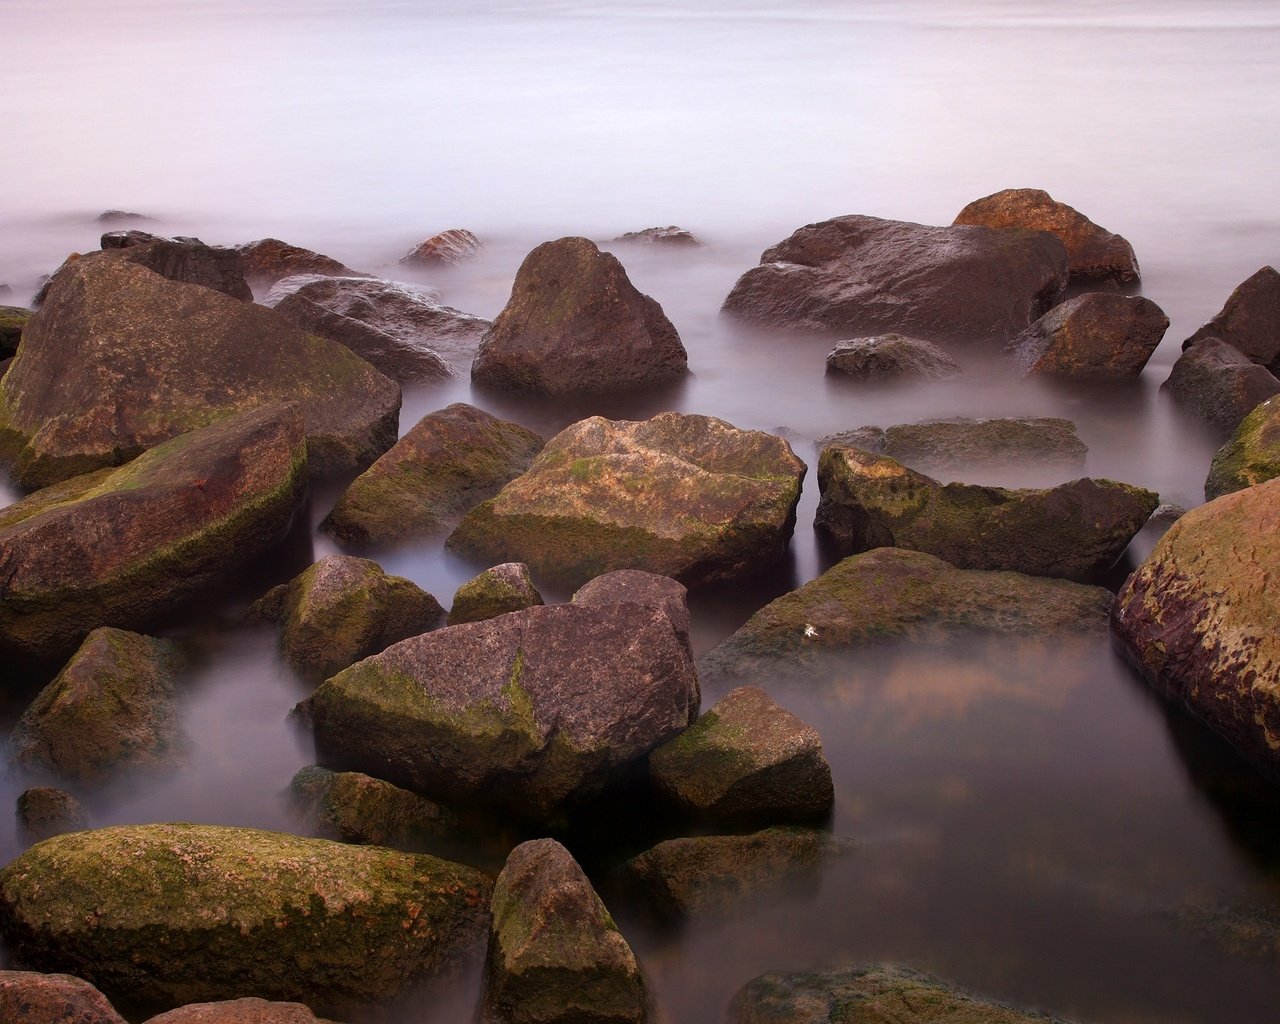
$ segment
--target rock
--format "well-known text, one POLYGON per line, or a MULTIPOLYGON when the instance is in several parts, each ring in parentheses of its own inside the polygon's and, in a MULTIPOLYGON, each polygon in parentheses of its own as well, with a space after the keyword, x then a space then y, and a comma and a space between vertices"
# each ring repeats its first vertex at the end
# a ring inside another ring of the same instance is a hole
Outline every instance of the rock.
POLYGON ((68 974, 43 974, 35 972, 5 970, 0 972, 0 1019, 7 1024, 126 1024, 104 995, 88 982, 68 974))
POLYGON ((1280 273, 1267 265, 1241 283, 1230 295, 1221 311, 1183 342, 1183 350, 1189 349, 1207 338, 1214 338, 1236 349, 1253 362, 1267 367, 1273 374, 1280 373, 1280 273))
POLYGON ((727 694, 682 734, 651 752, 649 759, 651 778, 661 794, 689 817, 731 824, 819 820, 829 813, 834 797, 831 770, 824 756, 818 732, 773 702, 767 693, 757 687, 740 687, 727 694))
POLYGON ((435 840, 450 837, 457 831, 456 815, 438 804, 379 779, 357 772, 334 772, 318 766, 302 768, 291 781, 290 792, 295 807, 324 832, 343 842, 386 847, 421 846, 435 840))
POLYGON ((250 617, 281 624, 281 649, 286 662, 306 677, 319 681, 401 640, 424 633, 440 624, 446 614, 434 597, 406 578, 387 575, 375 561, 344 555, 331 555, 323 557, 293 580, 272 589, 250 609, 250 617))
POLYGON ((552 838, 525 842, 513 849, 494 887, 486 989, 481 1020, 488 1024, 640 1024, 647 1019, 647 1002, 644 984, 636 958, 585 874, 567 850, 552 838))
POLYGON ((1181 406, 1205 421, 1223 436, 1231 435, 1247 415, 1261 403, 1280 393, 1280 381, 1269 371, 1221 340, 1210 337, 1201 340, 1182 354, 1175 363, 1169 377, 1161 386, 1181 406))
POLYGON ((1008 189, 969 203, 953 222, 958 225, 978 225, 1000 229, 1026 229, 1047 231, 1057 236, 1066 248, 1070 277, 1074 282, 1109 281, 1119 284, 1130 284, 1140 281, 1140 272, 1132 246, 1125 239, 1102 228, 1072 207, 1054 200, 1048 193, 1038 189, 1008 189))
POLYGON ((966 569, 1009 569, 1035 576, 1052 576, 1082 581, 1095 578, 1114 564, 1160 502, 1155 492, 1113 481, 1084 478, 1051 488, 1017 490, 958 483, 943 484, 887 458, 852 448, 825 448, 819 461, 819 483, 822 494, 814 524, 832 538, 839 552, 845 555, 887 546, 923 551, 966 569))
POLYGON ((191 1004, 163 1013, 148 1020, 145 1024, 331 1024, 316 1017, 307 1006, 296 1002, 271 1002, 253 996, 230 1000, 191 1004))
POLYGON ((13 288, 7 284, 0 283, 0 298, 7 298, 13 296, 13 288))
POLYGON ((455 626, 407 640, 332 677, 298 708, 313 724, 321 762, 362 771, 455 804, 477 801, 506 808, 518 815, 544 821, 562 812, 562 805, 592 797, 625 778, 651 749, 682 731, 697 714, 700 695, 688 639, 680 636, 664 606, 633 603, 598 605, 573 603, 530 608, 481 622, 455 626))
POLYGON ((19 795, 17 802, 17 816, 21 832, 31 841, 38 841, 61 833, 81 830, 87 827, 88 817, 83 805, 73 795, 55 787, 41 786, 27 789, 19 795))
POLYGON ((612 421, 597 416, 575 423, 554 437, 525 473, 468 514, 446 542, 455 552, 484 562, 521 560, 540 576, 575 586, 612 569, 636 568, 677 579, 688 586, 741 577, 766 567, 780 558, 789 542, 805 467, 782 439, 762 432, 739 430, 719 418, 664 412, 647 421, 612 421))
POLYGON ((97 216, 97 221, 101 223, 120 223, 124 222, 151 221, 155 219, 145 215, 133 212, 115 209, 108 209, 97 216))
POLYGON ((165 1009, 192 1002, 225 999, 250 990, 267 999, 304 1000, 319 1012, 340 1015, 363 1004, 389 1001, 435 976, 460 969, 483 945, 491 883, 476 870, 432 857, 248 829, 184 824, 115 827, 54 837, 25 852, 0 872, 0 930, 14 958, 39 970, 74 970, 115 1000, 126 997, 141 1009, 165 1009))
POLYGON ((1129 578, 1119 593, 1112 615, 1112 630, 1155 689, 1184 703, 1249 758, 1273 775, 1280 774, 1280 639, 1275 628, 1277 607, 1270 577, 1280 551, 1280 480, 1272 480, 1222 497, 1188 512, 1167 532, 1144 563, 1129 578))
POLYGON ((70 779, 92 779, 105 773, 125 769, 170 767, 182 758, 185 745, 174 697, 184 660, 175 643, 103 626, 91 632, 57 677, 43 689, 16 724, 9 744, 13 760, 29 769, 48 769, 70 779))
POLYGON ((449 626, 486 620, 502 614, 540 605, 544 603, 531 578, 527 566, 516 561, 498 565, 484 571, 460 587, 454 596, 448 619, 449 626))
POLYGON ((0 306, 0 359, 13 357, 16 353, 22 337, 23 331, 32 315, 32 311, 20 307, 0 306))
POLYGON ((431 237, 416 246, 400 259, 400 263, 424 267, 447 267, 470 261, 478 257, 483 249, 483 242, 471 231, 464 229, 450 229, 431 237))
MULTIPOLYGON (((239 253, 232 249, 207 245, 197 239, 170 239, 139 231, 118 231, 105 233, 99 242, 106 255, 90 254, 83 258, 91 261, 121 259, 141 266, 175 282, 200 285, 242 301, 251 302, 254 295, 245 278, 245 269, 239 253)), ((38 305, 44 304, 53 282, 41 290, 38 305)))
POLYGON ((1077 296, 1052 309, 1010 343, 1009 348, 1023 372, 1040 376, 1076 380, 1106 380, 1137 377, 1160 342, 1169 324, 1168 318, 1154 302, 1144 297, 1092 292, 1077 296))
POLYGON ((614 391, 674 382, 687 375, 687 355, 676 331, 656 301, 636 290, 619 261, 584 238, 569 237, 540 245, 527 255, 516 275, 511 298, 482 339, 472 365, 472 381, 479 386, 553 396, 614 391))
POLYGON ((837 372, 861 380, 891 380, 909 378, 941 380, 954 378, 960 375, 961 369, 944 351, 927 341, 892 333, 876 337, 851 339, 839 342, 826 359, 827 372, 837 372))
POLYGON ((331 257, 272 238, 265 238, 240 245, 235 248, 240 257, 245 278, 256 288, 269 288, 281 279, 299 275, 320 275, 332 277, 365 277, 360 272, 354 271, 331 257))
POLYGON ((728 1015, 731 1024, 883 1024, 1066 1024, 1061 1020, 978 998, 915 970, 897 965, 874 964, 821 973, 766 973, 748 982, 733 998, 728 1015))
POLYGON ((815 579, 768 604, 699 662, 700 673, 704 678, 755 679, 814 675, 825 659, 840 652, 901 639, 913 644, 936 644, 984 634, 1013 634, 1032 636, 1096 633, 1105 629, 1112 595, 1103 588, 1006 572, 962 570, 925 553, 883 548, 844 559, 815 579))
POLYGON ((681 643, 690 643, 691 618, 687 598, 687 589, 675 579, 642 571, 625 569, 605 573, 590 580, 573 594, 572 602, 577 605, 605 606, 632 603, 654 606, 664 609, 681 643))
POLYGON ((201 597, 285 536, 306 494, 307 448, 298 407, 275 405, 236 415, 157 446, 126 466, 72 478, 0 510, 0 560, 7 582, 0 596, 0 655, 46 662, 68 658, 90 632, 101 625, 141 630, 177 614, 187 602, 201 597))
POLYGON ((439 534, 451 529, 466 512, 495 493, 526 470, 544 443, 539 435, 513 422, 501 420, 468 404, 456 403, 424 417, 385 454, 349 486, 320 527, 346 544, 383 544, 439 534))
POLYGON ((1258 405, 1242 420, 1232 436, 1213 458, 1205 486, 1205 498, 1209 501, 1226 494, 1267 481, 1280 475, 1280 400, 1271 398, 1258 405))
POLYGON ((637 231, 627 232, 612 240, 615 242, 623 242, 640 243, 676 247, 703 247, 705 244, 685 229, 673 225, 664 227, 652 227, 637 231))
POLYGON ((997 231, 982 227, 934 227, 856 215, 810 224, 763 253, 759 266, 742 275, 726 298, 722 312, 767 325, 866 336, 893 331, 934 341, 1006 341, 1059 302, 1067 280, 1067 255, 1058 239, 1040 231, 997 231))
POLYGON ((303 334, 272 311, 249 302, 237 302, 203 288, 175 283, 120 259, 80 260, 59 273, 46 301, 25 329, 21 355, 0 386, 0 453, 15 461, 15 479, 26 488, 44 486, 76 474, 128 461, 154 445, 232 412, 280 401, 298 401, 305 418, 310 467, 313 473, 337 473, 366 465, 394 443, 401 395, 398 386, 341 346, 303 334))

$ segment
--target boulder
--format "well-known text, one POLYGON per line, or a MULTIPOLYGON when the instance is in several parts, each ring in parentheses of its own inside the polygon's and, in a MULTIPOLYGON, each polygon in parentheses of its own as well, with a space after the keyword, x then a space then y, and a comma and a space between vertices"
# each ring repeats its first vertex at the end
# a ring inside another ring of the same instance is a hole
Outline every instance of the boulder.
POLYGON ((1077 296, 1052 309, 1010 343, 1009 348, 1022 372, 1039 376, 1073 380, 1107 380, 1137 377, 1160 342, 1169 324, 1168 318, 1154 302, 1144 297, 1092 292, 1077 296))
POLYGON ((739 430, 719 418, 664 412, 647 421, 612 421, 597 416, 575 423, 554 437, 525 473, 468 514, 446 542, 455 552, 484 562, 523 560, 538 576, 575 586, 612 569, 636 568, 677 579, 689 586, 741 577, 767 567, 783 555, 791 535, 805 467, 782 438, 760 432, 739 430))
POLYGON ((87 827, 88 817, 83 805, 73 795, 55 787, 41 786, 29 788, 19 795, 17 802, 17 817, 22 835, 33 842, 66 832, 79 831, 87 827))
POLYGON ((149 222, 155 219, 139 213, 115 209, 110 209, 100 213, 96 219, 101 223, 149 222))
POLYGON ((0 510, 0 565, 4 565, 5 587, 0 596, 0 650, 6 659, 21 657, 43 663, 68 658, 90 632, 101 625, 140 630, 168 619, 268 550, 286 534, 306 494, 307 447, 299 407, 275 405, 239 414, 159 445, 124 467, 74 477, 0 510))
POLYGON ((227 999, 251 990, 268 999, 303 1000, 319 1012, 339 1016, 359 1006, 391 1000, 435 976, 461 969, 483 946, 491 881, 473 869, 431 857, 249 829, 183 824, 114 827, 53 837, 27 851, 0 872, 0 931, 15 959, 36 969, 74 971, 113 998, 152 1012, 194 1002, 227 999))
POLYGON ((1140 274, 1133 248, 1124 238, 1100 227, 1074 208, 1053 199, 1048 193, 1038 189, 1007 189, 969 203, 953 222, 958 225, 978 225, 999 229, 1026 229, 1047 231, 1057 236, 1067 250, 1070 279, 1077 282, 1108 281, 1124 285, 1139 282, 1140 274))
POLYGON ((544 603, 532 580, 527 566, 517 562, 508 562, 487 569, 457 589, 454 596, 448 619, 450 625, 481 621, 506 613, 540 605, 544 603))
POLYGON ((1161 386, 1182 407, 1203 420, 1223 436, 1231 435, 1247 415, 1261 403, 1280 393, 1280 381, 1266 368, 1257 364, 1235 348, 1216 338, 1207 337, 1185 350, 1175 363, 1169 377, 1161 386))
POLYGON ((182 759, 185 745, 174 694, 185 660, 175 643, 103 626, 90 633, 60 673, 40 693, 22 715, 13 731, 9 746, 14 760, 28 769, 47 770, 72 779, 88 780, 116 770, 169 767, 182 759))
MULTIPOLYGON (((122 259, 146 268, 172 281, 203 286, 247 303, 253 300, 253 293, 245 278, 245 269, 238 252, 232 249, 207 245, 197 239, 164 238, 139 230, 108 232, 101 237, 100 244, 104 254, 88 254, 83 260, 122 259)), ((38 305, 43 305, 52 286, 52 281, 41 290, 38 305)))
POLYGON ((758 823, 763 824, 820 819, 829 814, 834 797, 831 769, 822 752, 822 744, 817 731, 777 704, 759 687, 740 687, 729 692, 681 735, 654 750, 649 757, 650 775, 658 791, 679 810, 692 818, 730 824, 758 823))
POLYGON ((273 588, 250 609, 250 617, 281 624, 281 648, 285 660, 303 676, 319 681, 401 640, 424 633, 440 624, 446 614, 434 597, 406 578, 386 575, 377 562, 346 555, 329 555, 321 558, 292 581, 273 588))
POLYGON ((1271 398, 1256 406, 1241 422, 1230 439, 1214 456, 1205 485, 1205 498, 1210 501, 1225 494, 1240 490, 1280 476, 1280 399, 1271 398))
POLYGON ((302 768, 291 781, 290 793, 294 807, 313 825, 331 837, 347 843, 388 847, 420 847, 455 835, 458 825, 456 815, 438 804, 379 779, 357 772, 336 772, 317 766, 302 768))
POLYGON ((653 227, 625 233, 613 240, 614 242, 637 243, 675 247, 703 247, 704 243, 687 230, 676 226, 672 225, 663 227, 653 227))
POLYGON ((571 237, 541 244, 526 257, 517 273, 510 299, 480 343, 472 365, 472 382, 483 387, 553 396, 616 391, 674 382, 687 375, 687 355, 676 331, 655 300, 635 289, 617 258, 601 251, 587 238, 571 237))
POLYGON ((358 277, 366 276, 347 267, 336 259, 274 238, 265 238, 237 246, 234 251, 239 254, 245 278, 255 287, 268 288, 281 279, 299 275, 320 275, 332 277, 358 277))
POLYGON ((525 471, 544 444, 541 436, 513 422, 501 420, 468 404, 456 403, 425 417, 349 486, 320 527, 345 544, 384 544, 440 534, 450 530, 464 514, 525 471))
POLYGON ((573 594, 572 603, 579 605, 604 606, 633 603, 660 607, 664 609, 681 643, 690 643, 691 618, 687 598, 687 589, 675 579, 638 570, 616 570, 593 578, 573 594))
POLYGON ((0 384, 0 453, 15 462, 14 477, 24 487, 44 486, 76 474, 128 461, 154 445, 231 413, 280 401, 298 401, 304 415, 311 472, 342 472, 366 465, 395 442, 400 401, 399 387, 342 346, 304 334, 267 308, 166 279, 123 260, 81 260, 59 273, 44 305, 25 328, 21 355, 0 384))
POLYGON ((1208 338, 1215 338, 1245 355, 1250 361, 1265 366, 1274 373, 1280 373, 1280 274, 1273 267, 1265 266, 1241 283, 1230 295, 1221 311, 1184 341, 1182 349, 1187 350, 1208 338))
POLYGON ((703 678, 751 679, 812 676, 829 656, 900 639, 915 644, 948 643, 967 636, 1008 633, 1035 637, 1105 631, 1112 595, 1103 588, 1006 572, 963 570, 925 553, 883 548, 844 559, 809 583, 769 603, 698 663, 703 678))
POLYGON ((866 336, 895 331, 933 341, 1007 341, 1059 302, 1067 281, 1067 257, 1060 241, 1046 232, 995 230, 983 227, 936 227, 855 215, 808 225, 763 253, 759 266, 743 274, 726 298, 722 312, 771 326, 866 336))
POLYGON ((569 852, 552 838, 522 843, 512 851, 495 884, 492 901, 492 918, 482 1022, 495 1024, 640 1024, 648 1018, 645 987, 636 958, 585 874, 569 852))
POLYGON ((851 339, 838 342, 826 360, 827 371, 839 373, 860 380, 870 381, 912 379, 951 379, 960 375, 962 369, 941 349, 925 340, 890 333, 876 337, 851 339))
POLYGON ((0 1019, 7 1024, 127 1024, 104 995, 88 982, 68 974, 43 974, 35 972, 5 970, 0 972, 0 1019))
POLYGON ((1085 582, 1111 568, 1160 502, 1157 493, 1109 480, 1080 479, 1051 488, 1017 490, 959 483, 943 484, 887 458, 853 448, 824 449, 819 461, 820 499, 814 525, 831 537, 841 555, 887 546, 923 551, 967 569, 1007 569, 1038 576, 1054 576, 1085 582))
POLYGON ((477 258, 483 250, 483 241, 468 229, 448 229, 421 242, 400 259, 401 264, 424 267, 445 267, 457 265, 477 258))
POLYGON ((254 997, 245 997, 237 999, 191 1004, 163 1013, 148 1020, 145 1024, 332 1024, 315 1016, 307 1006, 296 1002, 273 1002, 254 997))
POLYGON ((19 307, 7 306, 0 306, 0 359, 6 359, 12 357, 16 354, 24 329, 33 314, 31 310, 19 307))

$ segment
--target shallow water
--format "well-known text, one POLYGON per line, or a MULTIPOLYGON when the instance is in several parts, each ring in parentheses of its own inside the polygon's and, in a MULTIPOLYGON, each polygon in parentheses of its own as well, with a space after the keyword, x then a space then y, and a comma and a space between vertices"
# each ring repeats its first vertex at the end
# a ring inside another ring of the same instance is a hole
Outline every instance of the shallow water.
MULTIPOLYGON (((1280 159, 1280 14, 1271 3, 986 4, 794 2, 574 3, 304 3, 12 0, 0 7, 0 88, 18 155, 0 162, 0 276, 23 302, 69 251, 96 248, 99 210, 125 207, 157 217, 148 229, 229 244, 272 234, 328 253, 354 267, 432 285, 451 306, 490 317, 504 305, 517 264, 535 243, 570 233, 604 239, 652 224, 681 223, 709 244, 693 251, 613 245, 636 284, 661 302, 690 351, 691 379, 662 393, 554 404, 473 395, 467 377, 406 394, 401 430, 450 401, 470 401, 549 434, 586 414, 639 419, 668 408, 720 416, 739 426, 782 432, 811 467, 789 557, 764 579, 694 597, 696 645, 704 652, 768 599, 813 577, 828 563, 810 528, 817 499, 813 438, 842 429, 940 416, 1065 415, 1090 448, 1086 473, 1145 485, 1183 506, 1197 504, 1216 440, 1159 394, 1182 339, 1218 310, 1231 288, 1280 252, 1274 169, 1280 159), (853 211, 944 224, 969 200, 1007 186, 1041 186, 1135 244, 1147 294, 1172 318, 1166 339, 1139 383, 1106 388, 1055 388, 1016 380, 978 354, 961 354, 967 375, 954 382, 867 391, 823 376, 829 341, 747 329, 717 316, 722 297, 765 248, 805 222, 853 211), (483 260, 447 273, 403 275, 395 260, 422 237, 454 225, 476 229, 488 242, 483 260)), ((1153 698, 1101 639, 1080 649, 1018 641, 938 652, 893 649, 858 657, 838 681, 804 687, 761 679, 779 701, 819 728, 836 777, 834 832, 859 843, 810 889, 674 933, 654 931, 618 906, 667 1021, 717 1020, 733 990, 760 971, 879 958, 902 959, 991 995, 1091 1022, 1258 1022, 1274 1018, 1277 956, 1234 956, 1176 920, 1189 907, 1227 902, 1280 910, 1275 796, 1187 716, 1153 698)), ((296 829, 281 794, 312 746, 286 715, 308 689, 277 661, 271 635, 235 624, 247 597, 335 548, 307 525, 238 597, 190 627, 205 653, 184 694, 188 767, 83 793, 96 824, 182 819, 296 829)), ((387 570, 410 576, 445 602, 478 569, 426 544, 379 554, 387 570)), ((403 1007, 403 1020, 461 1020, 474 997, 474 978, 436 1005, 403 1007)), ((988 478, 1008 485, 1055 482, 1030 468, 988 478)), ((32 781, 13 772, 0 779, 0 807, 32 781)), ((0 827, 0 859, 22 848, 11 823, 0 827)), ((310 525, 328 510, 337 491, 313 495, 310 525)), ((623 852, 595 847, 582 853, 601 865, 623 852)), ((12 695, 5 722, 21 711, 24 694, 12 695)))

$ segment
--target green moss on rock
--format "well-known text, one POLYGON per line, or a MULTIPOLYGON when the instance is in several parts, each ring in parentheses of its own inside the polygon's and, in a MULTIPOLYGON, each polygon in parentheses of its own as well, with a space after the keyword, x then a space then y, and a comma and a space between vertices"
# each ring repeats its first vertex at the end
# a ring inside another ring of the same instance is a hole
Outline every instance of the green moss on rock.
POLYGON ((422 848, 455 835, 458 818, 447 808, 382 780, 358 772, 335 772, 317 766, 300 769, 291 782, 290 793, 295 806, 317 827, 343 842, 380 846, 422 848))
POLYGON ((1205 498, 1210 501, 1225 494, 1240 490, 1280 476, 1280 399, 1272 398, 1260 404, 1242 420, 1232 436, 1214 456, 1205 485, 1205 498))
POLYGON ((533 583, 527 566, 520 563, 504 563, 486 570, 461 586, 455 593, 449 615, 449 625, 486 620, 502 614, 540 605, 544 603, 533 583))

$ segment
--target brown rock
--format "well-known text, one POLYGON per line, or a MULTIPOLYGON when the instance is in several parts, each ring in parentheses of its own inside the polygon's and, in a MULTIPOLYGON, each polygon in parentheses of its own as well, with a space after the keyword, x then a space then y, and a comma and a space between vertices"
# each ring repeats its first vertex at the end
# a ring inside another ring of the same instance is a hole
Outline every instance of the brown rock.
POLYGON ((887 334, 876 337, 852 339, 839 342, 826 359, 827 372, 837 372, 860 380, 890 380, 908 378, 933 379, 950 379, 960 375, 960 367, 942 350, 930 342, 897 334, 887 334))
POLYGON ((1228 298, 1222 310, 1182 343, 1185 351, 1206 338, 1215 338, 1243 353, 1253 362, 1266 366, 1274 373, 1280 372, 1280 274, 1273 267, 1265 266, 1241 283, 1228 298))
POLYGON ((191 1004, 163 1013, 148 1020, 145 1024, 330 1024, 330 1022, 317 1018, 307 1006, 294 1002, 271 1002, 253 996, 239 999, 191 1004))
POLYGON ((239 245, 235 250, 240 256, 245 278, 255 287, 270 287, 283 278, 304 274, 343 277, 360 277, 365 276, 347 267, 339 261, 328 256, 272 238, 266 238, 239 245))
POLYGON ((7 1024, 126 1024, 104 995, 88 982, 68 974, 47 974, 12 970, 0 972, 0 1020, 7 1024))
POLYGON ((514 611, 541 605, 545 603, 534 585, 527 566, 522 563, 510 562, 491 567, 461 586, 455 593, 448 619, 450 625, 481 621, 514 611))
POLYGON ((1206 336, 1181 354, 1162 388, 1181 406, 1205 421, 1224 438, 1234 432, 1244 418, 1261 403, 1280 393, 1280 379, 1232 346, 1216 338, 1206 336))
POLYGON ((652 227, 637 231, 627 232, 612 241, 617 242, 625 242, 677 247, 685 247, 694 248, 703 247, 703 243, 691 233, 685 229, 673 225, 664 227, 652 227))
POLYGON ((687 589, 675 579, 643 571, 624 569, 606 573, 592 579, 573 594, 572 601, 578 605, 605 606, 630 603, 654 606, 664 608, 681 642, 689 642, 691 622, 687 599, 687 589))
MULTIPOLYGON (((246 302, 253 300, 252 291, 245 279, 244 267, 238 253, 232 249, 205 245, 197 239, 172 239, 134 230, 110 232, 103 235, 100 244, 106 255, 90 254, 85 259, 121 258, 146 268, 172 281, 203 286, 246 302)), ((43 305, 53 281, 41 288, 38 305, 43 305)))
POLYGON ((0 359, 7 359, 13 357, 16 353, 21 340, 23 331, 33 314, 31 310, 18 307, 0 305, 0 359))
POLYGON ((471 231, 464 229, 449 229, 422 242, 401 258, 400 263, 425 267, 442 267, 456 265, 476 258, 483 249, 483 242, 471 231))
POLYGON ((316 766, 300 769, 291 781, 290 792, 295 808, 325 834, 343 842, 384 847, 410 847, 420 849, 434 841, 453 836, 458 828, 457 817, 441 805, 379 779, 357 772, 336 772, 316 766))
POLYGON ((1023 372, 1040 376, 1078 380, 1129 378, 1138 376, 1161 340, 1170 321, 1155 303, 1144 297, 1092 292, 1078 296, 1054 308, 1010 343, 1009 347, 1023 372))
MULTIPOLYGON (((34 842, 62 833, 81 830, 88 825, 88 816, 81 802, 68 792, 54 787, 41 786, 29 788, 19 795, 17 802, 17 815, 20 828, 25 837, 34 842)), ((4 999, 0 997, 0 1007, 4 999)))

